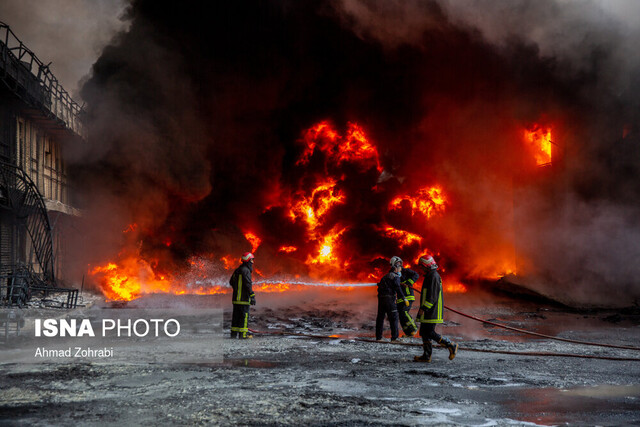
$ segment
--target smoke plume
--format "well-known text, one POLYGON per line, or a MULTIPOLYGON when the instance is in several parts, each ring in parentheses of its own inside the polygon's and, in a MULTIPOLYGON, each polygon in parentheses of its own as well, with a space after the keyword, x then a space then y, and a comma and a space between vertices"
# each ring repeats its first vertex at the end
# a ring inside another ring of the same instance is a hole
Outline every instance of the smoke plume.
POLYGON ((135 0, 129 9, 130 27, 104 49, 81 93, 88 105, 89 144, 73 149, 73 174, 84 190, 93 247, 94 264, 124 243, 135 246, 157 271, 170 273, 188 269, 191 257, 204 256, 213 260, 255 249, 258 269, 265 278, 286 274, 328 279, 371 281, 387 269, 386 258, 400 254, 409 265, 426 251, 434 253, 450 278, 490 278, 513 271, 536 288, 579 304, 629 303, 640 294, 637 284, 638 228, 638 100, 632 96, 639 83, 638 59, 627 37, 638 35, 636 21, 627 18, 639 9, 627 2, 628 14, 599 2, 542 1, 538 2, 360 1, 250 1, 181 3, 135 0), (527 128, 552 128, 551 164, 540 168, 523 135, 527 128), (421 211, 411 203, 424 197, 421 211), (253 248, 249 234, 260 238, 253 248))

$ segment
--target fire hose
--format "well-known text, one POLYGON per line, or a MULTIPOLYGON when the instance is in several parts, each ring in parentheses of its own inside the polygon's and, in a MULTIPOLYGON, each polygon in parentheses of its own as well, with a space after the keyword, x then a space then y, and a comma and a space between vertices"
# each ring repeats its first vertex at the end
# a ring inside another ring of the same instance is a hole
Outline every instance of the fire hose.
POLYGON ((443 306, 447 309, 462 316, 487 324, 518 332, 524 334, 536 336, 554 340, 584 345, 596 346, 621 349, 640 351, 640 348, 636 347, 605 344, 590 342, 568 339, 542 334, 513 327, 481 319, 461 312, 446 306, 443 306))
MULTIPOLYGON (((460 346, 459 350, 478 352, 526 356, 555 357, 567 357, 593 359, 620 361, 633 361, 640 362, 640 358, 626 358, 609 356, 591 355, 585 355, 568 353, 546 352, 520 352, 501 350, 480 349, 460 346)), ((249 331, 255 334, 267 335, 296 336, 307 338, 324 339, 342 339, 338 336, 333 336, 309 334, 279 331, 260 331, 249 328, 249 331)), ((422 347, 421 343, 397 342, 382 342, 367 338, 354 337, 356 338, 348 338, 353 341, 383 344, 418 347, 422 347)))
MULTIPOLYGON (((554 340, 576 344, 630 350, 640 351, 639 347, 624 346, 566 339, 538 333, 486 320, 467 314, 444 305, 444 308, 457 314, 479 322, 525 334, 544 338, 554 340)), ((640 361, 640 358, 628 358, 605 356, 564 353, 544 352, 519 352, 500 350, 481 349, 465 347, 459 347, 460 350, 478 352, 505 354, 523 356, 565 357, 611 360, 620 361, 640 361)), ((325 339, 335 339, 340 338, 336 336, 316 335, 291 332, 273 331, 260 331, 249 329, 252 333, 291 336, 298 336, 310 338, 325 339)), ((422 347, 421 343, 397 342, 382 342, 371 339, 355 337, 357 338, 351 338, 355 341, 422 347)), ((412 287, 417 293, 422 291, 412 287)))
MULTIPOLYGON (((446 309, 467 318, 483 323, 529 335, 560 341, 584 345, 597 346, 611 348, 640 351, 640 348, 629 346, 623 346, 590 342, 569 339, 561 338, 543 334, 525 330, 482 319, 459 311, 445 305, 442 306, 446 309)), ((422 291, 413 287, 411 288, 418 292, 422 291)))

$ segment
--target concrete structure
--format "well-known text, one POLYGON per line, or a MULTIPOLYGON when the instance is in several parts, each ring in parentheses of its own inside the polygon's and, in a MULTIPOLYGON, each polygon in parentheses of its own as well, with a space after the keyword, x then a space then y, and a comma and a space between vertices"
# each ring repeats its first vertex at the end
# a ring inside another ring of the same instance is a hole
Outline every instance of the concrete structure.
POLYGON ((38 290, 55 287, 65 283, 64 271, 66 235, 79 211, 72 206, 67 170, 62 154, 64 145, 72 139, 85 138, 81 120, 82 109, 61 86, 50 71, 48 65, 43 63, 20 41, 6 24, 0 22, 0 293, 4 288, 4 303, 22 303, 38 290))

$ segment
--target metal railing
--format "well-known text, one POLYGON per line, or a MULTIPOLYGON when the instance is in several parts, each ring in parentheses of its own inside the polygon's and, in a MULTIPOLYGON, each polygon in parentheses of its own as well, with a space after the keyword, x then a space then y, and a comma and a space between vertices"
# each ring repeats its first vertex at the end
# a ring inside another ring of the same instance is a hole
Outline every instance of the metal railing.
POLYGON ((43 300, 54 294, 63 294, 65 298, 58 300, 55 304, 60 308, 75 308, 77 305, 79 293, 78 289, 65 288, 61 288, 54 286, 45 279, 41 274, 34 272, 30 265, 20 263, 15 265, 3 266, 0 270, 0 306, 8 306, 25 307, 32 298, 37 297, 43 300))
POLYGON ((8 310, 0 310, 0 342, 7 343, 12 332, 14 333, 16 337, 20 335, 20 329, 25 325, 24 315, 21 311, 13 309, 8 310))
POLYGON ((0 79, 13 91, 31 104, 46 112, 50 116, 62 122, 70 130, 80 136, 85 137, 84 129, 80 120, 82 107, 73 100, 49 69, 50 64, 45 64, 15 36, 7 24, 0 22, 0 79))
POLYGON ((32 275, 27 269, 22 266, 3 266, 0 276, 0 306, 10 306, 25 307, 31 297, 29 285, 32 280, 32 275))

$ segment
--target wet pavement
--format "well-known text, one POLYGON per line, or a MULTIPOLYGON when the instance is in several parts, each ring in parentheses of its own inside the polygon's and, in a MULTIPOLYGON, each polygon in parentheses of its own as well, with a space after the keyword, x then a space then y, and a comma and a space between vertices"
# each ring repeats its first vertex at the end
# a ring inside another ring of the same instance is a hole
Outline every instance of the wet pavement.
MULTIPOLYGON (((95 364, 0 365, 0 421, 12 425, 106 425, 210 424, 223 425, 409 425, 632 425, 640 423, 640 361, 606 360, 598 357, 640 359, 639 351, 587 346, 525 336, 445 312, 446 323, 437 330, 460 343, 463 350, 450 362, 447 350, 435 347, 432 364, 414 363, 411 358, 420 352, 419 339, 406 339, 403 345, 360 341, 373 336, 375 296, 364 291, 347 295, 260 295, 249 325, 257 331, 283 332, 335 337, 327 338, 258 334, 252 340, 221 339, 225 359, 220 363, 180 364, 95 364), (504 354, 499 352, 564 353, 596 357, 588 358, 504 354)), ((451 296, 445 303, 479 317, 559 337, 635 347, 640 341, 640 328, 636 314, 615 316, 616 312, 565 312, 521 302, 494 300, 477 305, 482 295, 451 296)), ((208 304, 224 306, 228 297, 208 297, 208 304)), ((225 311, 224 327, 228 330, 231 312, 225 311)))

